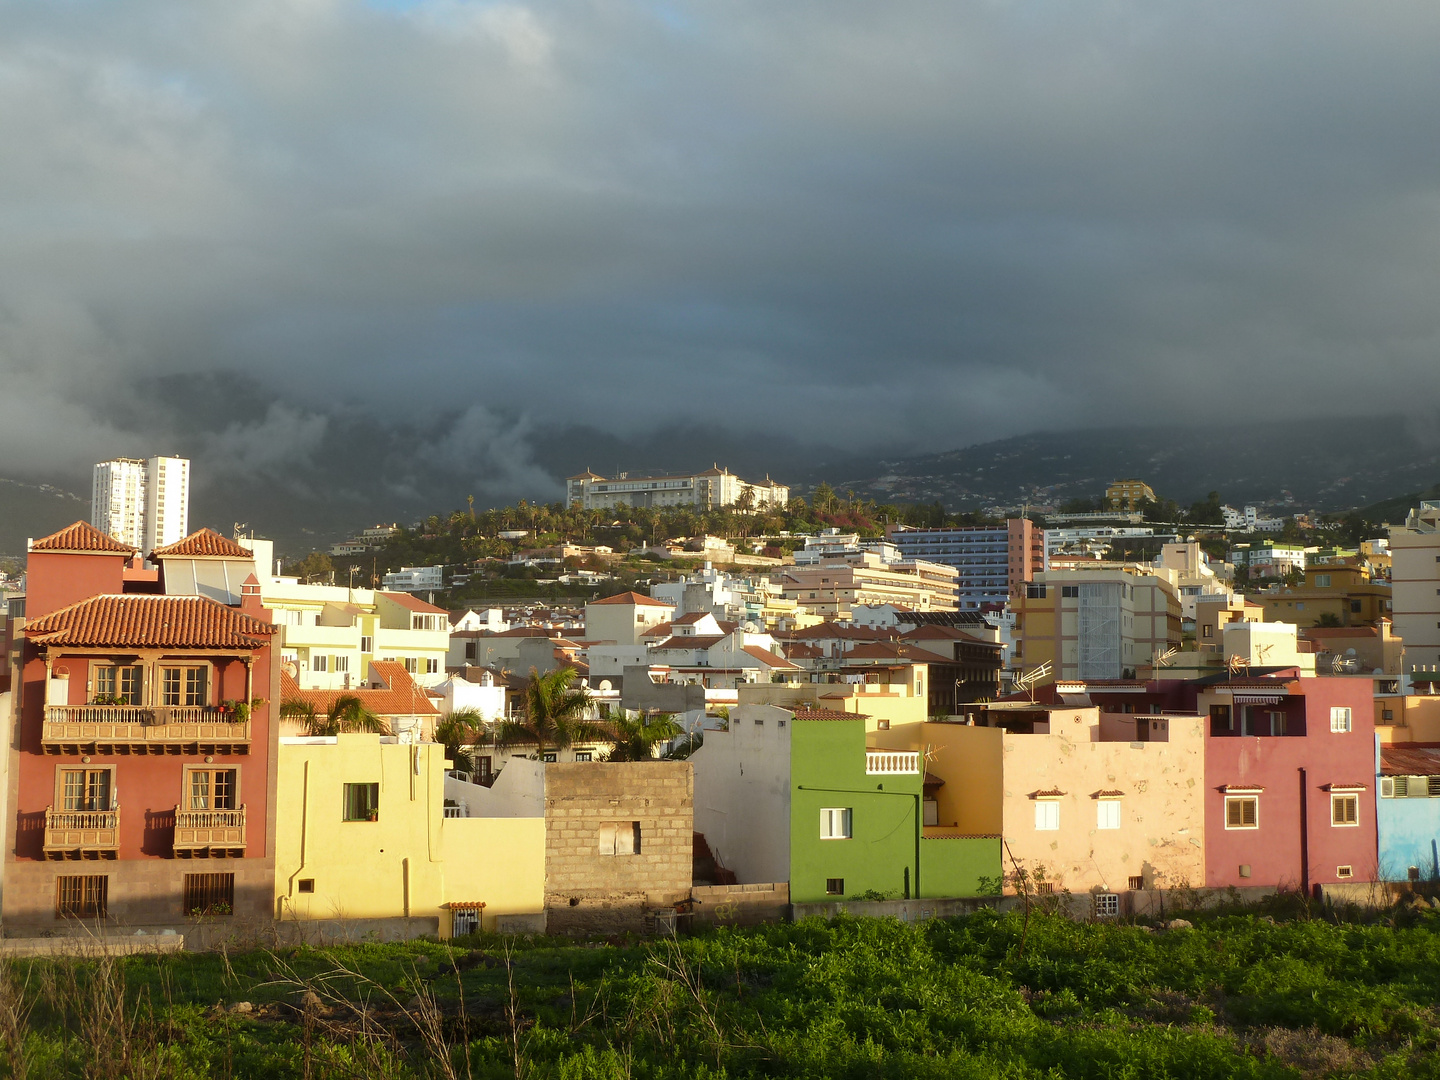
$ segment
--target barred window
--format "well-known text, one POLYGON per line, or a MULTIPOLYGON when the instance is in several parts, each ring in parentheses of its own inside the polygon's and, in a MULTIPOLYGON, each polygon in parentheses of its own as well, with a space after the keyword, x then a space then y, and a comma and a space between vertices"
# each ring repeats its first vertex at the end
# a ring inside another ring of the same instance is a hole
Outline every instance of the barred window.
POLYGON ((56 878, 56 917, 87 918, 103 918, 107 916, 108 894, 108 875, 63 875, 56 878))
POLYGON ((206 915, 227 915, 234 912, 234 873, 205 873, 200 874, 185 874, 184 879, 184 912, 187 916, 206 915))

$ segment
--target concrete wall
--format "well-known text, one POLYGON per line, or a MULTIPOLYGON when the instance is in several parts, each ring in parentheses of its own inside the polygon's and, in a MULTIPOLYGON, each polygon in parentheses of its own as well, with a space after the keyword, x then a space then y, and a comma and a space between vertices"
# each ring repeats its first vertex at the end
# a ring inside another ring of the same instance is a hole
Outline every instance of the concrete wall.
POLYGON ((693 857, 693 776, 690 762, 657 762, 552 764, 546 767, 546 812, 545 903, 549 930, 554 933, 608 933, 643 930, 657 912, 673 913, 675 904, 689 896, 693 857), (601 842, 608 829, 622 828, 638 822, 641 837, 640 852, 631 854, 601 854, 601 842))
MULTIPOLYGON (((545 821, 541 817, 489 818, 445 818, 442 827, 443 880, 440 897, 433 898, 435 905, 458 901, 480 901, 486 905, 482 913, 484 930, 497 930, 497 919, 512 916, 540 917, 544 910, 545 853, 545 821)), ((439 916, 442 936, 450 936, 450 911, 444 908, 439 916)), ((432 897, 421 911, 430 914, 432 897)))
POLYGON ((788 884, 782 882, 719 886, 696 886, 691 889, 692 906, 690 924, 692 929, 708 926, 746 926, 785 920, 789 915, 790 900, 788 884))
POLYGON ((691 756, 695 781, 695 830, 702 833, 720 864, 735 873, 740 883, 789 882, 790 854, 789 838, 791 749, 788 710, 764 705, 741 705, 732 711, 728 730, 706 730, 702 747, 691 756))
POLYGON ((684 684, 674 683, 656 684, 649 679, 647 666, 628 666, 624 669, 620 703, 623 709, 641 711, 660 711, 678 714, 705 709, 705 687, 697 684, 684 684))
POLYGON ((1014 857, 1029 871, 1043 866, 1048 881, 1073 893, 1126 890, 1130 877, 1142 877, 1145 887, 1199 886, 1205 881, 1206 787, 1203 720, 1199 717, 1169 716, 1169 742, 1100 742, 1098 710, 1087 708, 1052 713, 1050 734, 1004 734, 1004 833, 1014 857), (1122 791, 1119 829, 1099 829, 1098 791, 1122 791), (1059 829, 1036 829, 1036 804, 1042 800, 1059 803, 1059 829), (1058 790, 1065 793, 1057 799, 1037 800, 1036 792, 1058 790))
POLYGON ((511 757, 489 787, 469 783, 447 776, 444 783, 444 798, 463 803, 471 816, 489 818, 543 818, 545 810, 545 763, 524 758, 511 757))

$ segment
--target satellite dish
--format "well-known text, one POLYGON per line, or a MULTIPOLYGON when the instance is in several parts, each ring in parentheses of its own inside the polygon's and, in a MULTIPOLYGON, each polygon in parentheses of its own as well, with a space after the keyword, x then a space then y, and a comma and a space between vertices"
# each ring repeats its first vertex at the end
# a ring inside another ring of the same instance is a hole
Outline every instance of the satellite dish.
POLYGON ((282 666, 283 672, 291 678, 296 678, 298 675, 298 665, 293 661, 286 660, 282 666))
POLYGON ((747 633, 760 633, 758 626, 753 622, 747 622, 744 626, 744 631, 747 633))

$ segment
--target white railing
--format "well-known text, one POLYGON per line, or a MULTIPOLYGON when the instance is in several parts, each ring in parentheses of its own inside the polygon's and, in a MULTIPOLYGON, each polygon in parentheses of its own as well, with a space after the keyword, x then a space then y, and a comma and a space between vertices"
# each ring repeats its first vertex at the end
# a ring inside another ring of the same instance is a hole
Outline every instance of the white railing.
POLYGON ((866 751, 866 775, 899 774, 918 774, 920 770, 919 762, 920 754, 915 752, 866 751))
POLYGON ((455 806, 444 806, 444 818, 468 818, 468 808, 463 802, 459 805, 455 806))

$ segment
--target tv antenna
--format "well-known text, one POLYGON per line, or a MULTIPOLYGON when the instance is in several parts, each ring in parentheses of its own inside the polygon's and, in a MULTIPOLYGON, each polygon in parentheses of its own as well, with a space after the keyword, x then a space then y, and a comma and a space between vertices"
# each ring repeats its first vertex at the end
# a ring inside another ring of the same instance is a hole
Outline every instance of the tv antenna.
POLYGON ((1180 651, 1177 647, 1172 646, 1153 655, 1152 660, 1152 667, 1157 668, 1166 668, 1170 667, 1174 657, 1180 651))
POLYGON ((1018 690, 1027 693, 1032 703, 1034 702, 1034 688, 1042 680, 1049 677, 1052 669, 1050 661, 1046 661, 1038 666, 1016 677, 1013 684, 1018 690))

